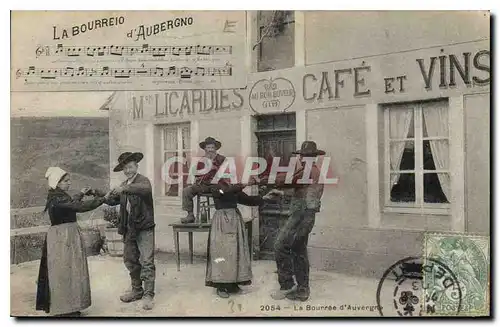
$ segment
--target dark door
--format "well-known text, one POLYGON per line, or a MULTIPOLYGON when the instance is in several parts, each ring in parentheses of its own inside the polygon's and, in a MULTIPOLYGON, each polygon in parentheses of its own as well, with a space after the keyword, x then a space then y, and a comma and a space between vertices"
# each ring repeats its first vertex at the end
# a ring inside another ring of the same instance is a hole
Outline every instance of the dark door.
MULTIPOLYGON (((292 118, 289 114, 271 117, 267 116, 264 119, 274 119, 274 126, 267 126, 256 133, 258 138, 258 152, 259 156, 264 158, 275 157, 280 157, 280 166, 287 166, 291 157, 293 156, 292 152, 296 149, 295 118, 293 114, 292 118)), ((274 242, 280 228, 284 223, 288 217, 290 204, 290 198, 286 197, 275 203, 269 203, 259 208, 259 234, 260 244, 259 259, 274 259, 274 242)), ((273 185, 269 185, 260 189, 260 194, 263 195, 269 190, 273 188, 273 185)), ((257 125, 262 127, 262 124, 257 125)))

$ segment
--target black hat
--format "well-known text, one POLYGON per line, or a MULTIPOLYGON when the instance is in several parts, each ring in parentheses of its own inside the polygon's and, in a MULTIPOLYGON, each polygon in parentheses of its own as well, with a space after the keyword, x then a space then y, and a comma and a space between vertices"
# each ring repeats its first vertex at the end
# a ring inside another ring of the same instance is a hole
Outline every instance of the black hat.
POLYGON ((313 156, 324 155, 326 151, 320 150, 318 150, 317 147, 316 143, 313 141, 304 141, 301 146, 301 149, 295 151, 291 153, 295 154, 299 154, 305 156, 313 156))
POLYGON ((200 148, 204 149, 208 144, 214 144, 216 148, 216 150, 220 149, 222 144, 218 141, 215 139, 211 137, 207 137, 205 140, 199 143, 200 148))
POLYGON ((136 163, 140 162, 143 158, 143 154, 139 152, 131 153, 133 152, 124 152, 119 156, 118 160, 118 164, 113 170, 114 172, 118 172, 123 170, 123 166, 132 161, 136 162, 136 163))

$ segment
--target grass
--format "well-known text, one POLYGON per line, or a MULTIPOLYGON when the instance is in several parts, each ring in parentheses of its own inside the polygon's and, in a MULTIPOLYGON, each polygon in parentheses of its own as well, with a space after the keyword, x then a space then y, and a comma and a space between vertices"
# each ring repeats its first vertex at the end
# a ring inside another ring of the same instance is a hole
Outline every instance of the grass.
POLYGON ((97 188, 107 188, 109 183, 109 131, 108 118, 53 117, 49 118, 22 117, 11 119, 11 208, 21 208, 45 205, 48 187, 44 176, 48 166, 58 166, 70 172, 73 193, 86 186, 97 188))
MULTIPOLYGON (((45 206, 48 188, 45 173, 48 166, 58 166, 70 173, 72 184, 73 193, 86 186, 105 189, 109 186, 109 129, 108 118, 89 118, 63 117, 45 118, 24 117, 11 119, 11 208, 21 208, 45 206)), ((42 245, 45 238, 45 232, 11 237, 11 263, 16 263, 33 260, 40 258, 42 245)), ((29 213, 11 213, 11 229, 46 225, 50 225, 49 216, 41 210, 29 213)), ((78 220, 87 220, 92 213, 83 213, 78 215, 78 220)))

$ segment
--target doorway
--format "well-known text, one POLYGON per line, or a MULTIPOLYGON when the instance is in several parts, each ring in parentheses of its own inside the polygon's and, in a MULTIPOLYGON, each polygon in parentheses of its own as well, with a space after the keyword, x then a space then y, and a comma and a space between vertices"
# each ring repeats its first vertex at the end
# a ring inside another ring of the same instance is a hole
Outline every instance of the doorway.
MULTIPOLYGON (((280 157, 280 166, 287 166, 292 156, 292 152, 296 150, 296 134, 295 113, 290 114, 270 115, 260 116, 256 117, 257 121, 257 129, 255 133, 258 140, 258 156, 264 158, 280 157)), ((290 197, 285 197, 276 203, 269 203, 259 208, 259 245, 260 243, 259 259, 274 259, 274 243, 279 230, 288 217, 290 208, 290 197)), ((261 196, 274 187, 270 185, 261 189, 261 196)))

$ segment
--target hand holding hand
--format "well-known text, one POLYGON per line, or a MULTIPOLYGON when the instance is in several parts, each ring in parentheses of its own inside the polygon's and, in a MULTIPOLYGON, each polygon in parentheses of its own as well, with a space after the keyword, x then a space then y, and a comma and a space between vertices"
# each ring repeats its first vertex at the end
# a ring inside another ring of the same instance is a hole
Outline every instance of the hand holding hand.
POLYGON ((82 188, 80 192, 84 194, 84 195, 88 195, 91 194, 92 189, 89 187, 85 187, 83 188, 82 188))
POLYGON ((118 186, 111 190, 112 193, 119 194, 123 192, 124 188, 123 186, 118 186))
POLYGON ((113 194, 113 190, 111 190, 107 192, 104 196, 105 200, 109 200, 110 198, 113 194))
POLYGON ((284 194, 284 192, 276 189, 274 189, 270 191, 265 195, 263 197, 264 200, 271 200, 277 198, 275 197, 283 196, 284 194))
POLYGON ((259 185, 260 181, 260 178, 257 176, 250 176, 248 185, 250 186, 255 185, 259 185))

